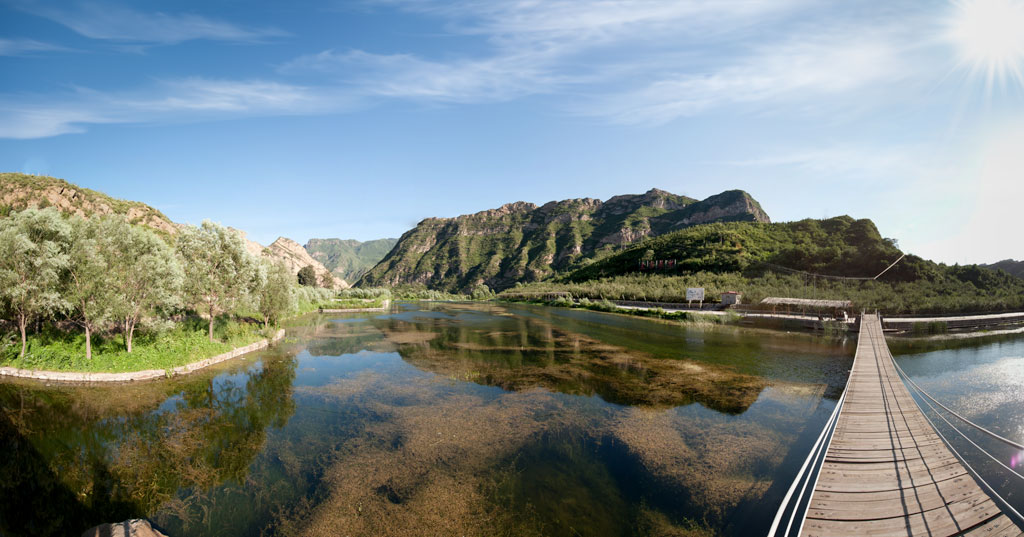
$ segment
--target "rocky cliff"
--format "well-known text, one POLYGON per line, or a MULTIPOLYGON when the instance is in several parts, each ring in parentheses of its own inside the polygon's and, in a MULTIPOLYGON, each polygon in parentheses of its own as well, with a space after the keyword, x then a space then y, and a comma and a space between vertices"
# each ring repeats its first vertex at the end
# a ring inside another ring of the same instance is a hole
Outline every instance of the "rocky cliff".
POLYGON ((701 201, 652 188, 644 194, 616 196, 606 201, 588 198, 549 202, 539 207, 531 203, 519 202, 507 204, 499 208, 453 218, 428 218, 403 235, 388 255, 359 281, 360 286, 419 284, 450 291, 469 291, 483 284, 494 289, 504 289, 517 283, 541 280, 556 273, 565 272, 607 256, 638 240, 702 223, 730 221, 769 222, 768 217, 753 198, 743 191, 728 191, 701 201))
POLYGON ((292 272, 296 274, 305 266, 313 266, 319 283, 328 274, 334 282, 334 288, 349 288, 348 282, 336 277, 321 263, 315 259, 298 243, 285 237, 280 237, 263 251, 263 256, 282 262, 292 272))

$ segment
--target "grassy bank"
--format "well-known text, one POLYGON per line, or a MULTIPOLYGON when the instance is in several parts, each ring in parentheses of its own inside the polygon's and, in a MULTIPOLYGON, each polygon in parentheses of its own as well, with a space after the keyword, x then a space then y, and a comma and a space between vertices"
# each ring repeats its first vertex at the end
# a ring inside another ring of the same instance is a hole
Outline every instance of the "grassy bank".
POLYGON ((136 336, 132 353, 126 352, 122 337, 114 334, 93 336, 93 360, 85 359, 83 334, 66 332, 51 328, 30 336, 28 354, 19 360, 20 342, 15 338, 5 338, 0 349, 0 365, 26 369, 92 372, 125 372, 152 369, 168 369, 218 355, 268 337, 253 324, 219 318, 215 325, 215 342, 209 342, 206 320, 195 318, 176 324, 174 328, 161 332, 140 333, 136 336))

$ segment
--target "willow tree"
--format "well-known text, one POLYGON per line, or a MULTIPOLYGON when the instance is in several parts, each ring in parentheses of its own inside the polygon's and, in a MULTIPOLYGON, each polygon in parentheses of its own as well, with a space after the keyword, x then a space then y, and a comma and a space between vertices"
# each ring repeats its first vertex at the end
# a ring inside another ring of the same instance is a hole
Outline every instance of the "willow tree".
POLYGON ((187 227, 178 235, 177 250, 182 259, 185 278, 183 290, 187 299, 197 310, 205 312, 209 319, 209 340, 214 342, 213 329, 216 316, 231 310, 244 300, 256 274, 254 258, 247 251, 240 235, 218 224, 205 220, 200 227, 187 227))
POLYGON ((253 294, 254 301, 257 309, 263 317, 264 327, 268 327, 271 322, 276 323, 286 314, 297 307, 297 298, 295 292, 295 278, 284 264, 264 258, 259 261, 258 283, 253 294))
POLYGON ((64 296, 71 305, 69 319, 82 328, 85 333, 86 357, 90 361, 92 356, 91 337, 96 329, 109 321, 114 312, 114 274, 111 270, 110 250, 104 243, 110 238, 103 234, 102 223, 98 217, 86 219, 74 215, 70 220, 71 228, 71 240, 68 254, 69 258, 64 296))
POLYGON ((62 272, 68 265, 67 250, 70 238, 70 227, 55 209, 49 208, 44 210, 26 209, 0 221, 0 305, 19 327, 22 345, 20 357, 24 357, 27 349, 27 339, 26 328, 29 322, 39 317, 62 310, 68 305, 60 293, 59 285, 62 272))
POLYGON ((145 316, 180 305, 180 296, 184 275, 180 264, 172 248, 152 231, 142 227, 132 225, 120 218, 108 218, 101 225, 105 249, 111 261, 110 268, 114 276, 112 280, 113 295, 113 314, 122 330, 126 351, 131 354, 134 334, 139 323, 145 316))

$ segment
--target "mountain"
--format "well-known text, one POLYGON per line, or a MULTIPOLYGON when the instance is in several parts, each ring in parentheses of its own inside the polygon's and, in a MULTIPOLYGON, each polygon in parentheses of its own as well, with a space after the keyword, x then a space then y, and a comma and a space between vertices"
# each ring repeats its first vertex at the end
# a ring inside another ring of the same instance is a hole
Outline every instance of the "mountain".
MULTIPOLYGON (((318 261, 310 256, 303 247, 293 240, 281 236, 269 246, 264 246, 249 239, 244 231, 230 228, 241 236, 249 253, 257 257, 265 257, 285 265, 293 274, 297 274, 304 266, 313 266, 318 282, 322 281, 325 275, 331 272, 318 261)), ((344 279, 331 274, 334 282, 333 287, 342 289, 350 287, 349 283, 344 279)))
POLYGON ((62 179, 46 176, 15 173, 0 173, 0 216, 30 207, 43 208, 53 206, 63 213, 88 217, 95 214, 106 215, 116 214, 124 216, 131 223, 146 226, 168 235, 174 235, 179 227, 159 211, 141 202, 121 200, 96 191, 79 187, 62 179))
MULTIPOLYGON (((45 176, 16 173, 0 173, 0 217, 30 207, 43 208, 51 206, 66 214, 75 214, 85 217, 96 215, 121 215, 131 223, 146 226, 159 232, 168 238, 173 237, 184 224, 175 223, 158 210, 141 202, 120 200, 99 192, 77 186, 62 179, 45 176)), ((297 243, 289 239, 281 237, 268 248, 246 238, 245 231, 235 230, 242 236, 249 252, 255 256, 263 256, 285 264, 295 274, 305 265, 313 265, 318 277, 330 272, 314 259, 297 243)), ((344 288, 350 286, 345 280, 335 277, 335 288, 344 288)))
POLYGON ((985 268, 993 270, 1003 270, 1010 274, 1020 278, 1024 278, 1024 260, 1020 261, 1016 261, 1012 259, 1007 259, 992 264, 984 265, 979 265, 985 268))
MULTIPOLYGON (((567 277, 572 280, 581 281, 642 271, 665 272, 741 272, 761 269, 771 265, 776 271, 788 269, 835 276, 871 278, 879 274, 903 254, 892 241, 883 238, 871 220, 841 216, 822 220, 809 219, 793 222, 756 224, 741 222, 722 222, 696 226, 640 241, 613 255, 576 270, 567 277), (655 262, 656 269, 644 269, 642 263, 655 262), (671 260, 671 269, 663 265, 671 260)), ((914 256, 908 256, 884 274, 886 280, 911 280, 923 277, 931 265, 914 256)))
POLYGON ((345 280, 337 278, 322 264, 311 256, 299 243, 284 237, 280 237, 264 250, 264 255, 281 261, 295 274, 304 267, 312 265, 316 274, 318 281, 322 281, 323 277, 330 274, 333 279, 335 288, 346 288, 350 286, 345 280))
POLYGON ((315 259, 321 263, 337 277, 350 282, 358 281, 360 277, 384 258, 399 240, 392 238, 373 240, 364 242, 331 238, 333 239, 310 239, 304 247, 307 252, 315 259))
POLYGON ((606 201, 588 198, 549 202, 539 207, 531 203, 515 202, 499 208, 453 218, 428 218, 403 235, 388 255, 358 281, 360 286, 415 284, 451 291, 468 291, 480 285, 502 290, 519 282, 537 281, 610 255, 623 247, 645 238, 708 222, 770 222, 768 216, 748 193, 737 190, 724 192, 701 201, 652 188, 644 194, 616 196, 606 201))

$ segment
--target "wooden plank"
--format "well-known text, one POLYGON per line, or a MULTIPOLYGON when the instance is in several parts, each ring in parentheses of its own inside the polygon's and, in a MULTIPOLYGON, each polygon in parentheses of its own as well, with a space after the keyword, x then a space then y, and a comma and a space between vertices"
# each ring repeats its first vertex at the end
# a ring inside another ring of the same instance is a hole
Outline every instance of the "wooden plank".
POLYGON ((862 320, 855 365, 848 382, 847 395, 813 493, 802 531, 805 536, 852 536, 857 535, 905 537, 919 535, 966 535, 992 537, 1024 537, 1024 533, 1004 514, 980 487, 938 436, 897 374, 877 317, 865 316, 862 320))

